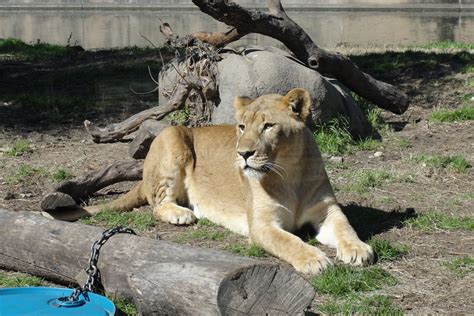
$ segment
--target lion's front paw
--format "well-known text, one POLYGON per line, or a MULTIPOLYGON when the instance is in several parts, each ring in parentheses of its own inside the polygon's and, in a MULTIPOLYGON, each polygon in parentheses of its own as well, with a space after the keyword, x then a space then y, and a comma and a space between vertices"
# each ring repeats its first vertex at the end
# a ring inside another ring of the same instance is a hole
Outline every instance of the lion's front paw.
POLYGON ((160 208, 156 214, 157 217, 162 221, 167 222, 171 224, 178 225, 188 225, 196 222, 196 218, 193 212, 186 208, 175 205, 165 205, 160 208))
POLYGON ((298 258, 293 261, 292 264, 297 271, 306 274, 315 275, 321 273, 324 269, 330 265, 332 265, 332 261, 321 251, 317 249, 308 251, 305 255, 298 256, 298 258))
POLYGON ((367 265, 373 263, 374 259, 374 253, 372 247, 365 243, 359 240, 353 241, 340 243, 337 249, 337 259, 345 263, 359 266, 362 265, 367 265))

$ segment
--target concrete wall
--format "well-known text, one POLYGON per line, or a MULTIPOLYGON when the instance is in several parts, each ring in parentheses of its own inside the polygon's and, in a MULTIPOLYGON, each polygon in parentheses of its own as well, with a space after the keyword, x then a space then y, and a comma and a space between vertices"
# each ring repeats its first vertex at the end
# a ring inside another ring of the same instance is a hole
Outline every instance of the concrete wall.
MULTIPOLYGON (((283 6, 287 8, 300 8, 304 9, 309 8, 334 9, 399 9, 408 10, 413 9, 436 10, 467 10, 474 9, 474 0, 282 0, 283 6)), ((151 8, 155 9, 178 8, 188 8, 195 7, 190 0, 0 0, 0 8, 81 8, 88 8, 92 9, 103 8, 151 8)), ((236 0, 235 2, 248 7, 266 7, 266 0, 236 0)))

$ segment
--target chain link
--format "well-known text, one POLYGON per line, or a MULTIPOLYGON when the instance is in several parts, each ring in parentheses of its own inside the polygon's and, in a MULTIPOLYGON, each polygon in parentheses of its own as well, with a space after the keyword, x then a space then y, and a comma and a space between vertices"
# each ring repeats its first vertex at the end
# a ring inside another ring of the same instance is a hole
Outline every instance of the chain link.
POLYGON ((91 254, 88 267, 85 270, 88 276, 87 282, 80 288, 76 288, 72 295, 67 299, 70 301, 78 301, 79 295, 85 292, 93 292, 93 289, 96 282, 100 281, 100 272, 97 266, 101 248, 109 239, 116 234, 122 233, 137 235, 132 229, 128 228, 118 227, 108 229, 103 232, 101 238, 94 242, 91 248, 91 254))

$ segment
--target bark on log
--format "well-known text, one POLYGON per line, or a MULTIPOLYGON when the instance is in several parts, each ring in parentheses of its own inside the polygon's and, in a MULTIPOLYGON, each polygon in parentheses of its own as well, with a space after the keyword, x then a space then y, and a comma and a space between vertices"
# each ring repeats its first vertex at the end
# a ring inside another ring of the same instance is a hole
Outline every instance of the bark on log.
POLYGON ((119 123, 112 124, 104 128, 99 128, 95 126, 88 120, 84 121, 84 125, 87 131, 92 137, 93 141, 97 143, 103 143, 114 142, 119 140, 138 129, 143 122, 148 119, 152 119, 159 120, 163 118, 168 114, 183 107, 192 89, 200 89, 202 86, 201 79, 193 76, 187 76, 183 78, 183 84, 180 84, 170 100, 165 105, 154 107, 136 114, 125 120, 119 123))
POLYGON ((408 96, 392 85, 379 81, 362 71, 345 56, 327 51, 317 46, 306 32, 286 14, 279 0, 268 0, 269 14, 253 9, 246 9, 235 3, 228 1, 192 0, 195 5, 199 7, 201 11, 226 24, 235 28, 241 33, 257 33, 275 38, 287 46, 296 56, 300 60, 312 69, 324 75, 336 78, 353 91, 382 108, 401 115, 408 108, 409 102, 408 96))
MULTIPOLYGON (((314 297, 314 291, 309 283, 291 269, 215 250, 198 248, 131 235, 116 235, 102 249, 98 266, 102 276, 102 285, 107 293, 133 299, 142 315, 241 315, 245 314, 268 315, 290 315, 301 314, 314 297)), ((0 209, 0 268, 24 272, 41 276, 54 281, 64 283, 76 283, 76 278, 87 265, 91 244, 101 236, 101 229, 93 226, 61 222, 47 219, 31 212, 15 212, 0 209)))
POLYGON ((75 208, 78 206, 76 201, 69 195, 61 192, 52 192, 43 197, 40 204, 41 208, 42 209, 46 211, 53 211, 58 209, 62 209, 75 208))

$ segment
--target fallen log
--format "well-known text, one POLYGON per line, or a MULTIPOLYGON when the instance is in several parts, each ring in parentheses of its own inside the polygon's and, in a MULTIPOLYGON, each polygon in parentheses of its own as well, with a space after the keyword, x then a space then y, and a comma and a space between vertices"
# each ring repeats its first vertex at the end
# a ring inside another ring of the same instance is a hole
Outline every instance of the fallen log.
MULTIPOLYGON (((128 235, 118 235, 111 238, 102 250, 98 266, 106 293, 132 299, 143 315, 242 315, 246 314, 267 315, 288 315, 301 314, 314 297, 314 291, 309 283, 292 269, 211 249, 202 249, 143 237, 128 235)), ((15 212, 0 209, 0 268, 28 273, 66 284, 77 283, 80 273, 87 265, 92 243, 101 236, 102 229, 91 226, 50 220, 31 212, 15 212)))
MULTIPOLYGON (((142 179, 143 167, 143 160, 132 160, 130 161, 118 161, 99 170, 93 171, 81 176, 62 182, 51 192, 44 195, 40 203, 41 209, 46 212, 45 216, 61 220, 70 217, 71 212, 85 216, 89 214, 79 205, 96 192, 104 188, 113 184, 125 181, 137 181, 142 179)), ((148 151, 149 147, 142 149, 148 151)), ((77 218, 82 217, 77 214, 77 218)))
POLYGON ((136 181, 142 179, 143 167, 143 161, 139 160, 128 160, 126 161, 118 161, 99 170, 93 171, 81 176, 60 183, 54 190, 56 192, 61 192, 70 195, 78 204, 99 190, 115 183, 126 181, 136 181))

